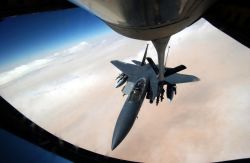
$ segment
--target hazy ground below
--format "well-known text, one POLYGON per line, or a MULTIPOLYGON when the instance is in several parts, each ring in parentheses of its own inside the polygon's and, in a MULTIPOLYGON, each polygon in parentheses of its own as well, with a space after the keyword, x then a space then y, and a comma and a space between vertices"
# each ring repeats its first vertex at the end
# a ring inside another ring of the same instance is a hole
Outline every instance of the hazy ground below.
MULTIPOLYGON (((0 94, 26 116, 45 129, 68 142, 95 152, 119 158, 147 162, 206 162, 250 157, 250 101, 250 64, 250 50, 218 30, 204 20, 201 20, 190 27, 172 37, 170 41, 170 53, 167 63, 170 68, 182 64, 188 68, 181 73, 192 74, 199 77, 201 81, 177 86, 177 95, 171 103, 166 100, 157 107, 145 100, 135 124, 126 138, 115 150, 111 152, 111 141, 115 123, 126 97, 122 97, 120 89, 114 89, 114 79, 120 72, 110 64, 110 60, 118 60, 129 61, 133 59, 141 60, 147 42, 129 39, 113 33, 95 40, 83 42, 69 49, 55 53, 0 74, 0 94)), ((151 43, 148 52, 156 60, 155 51, 151 43)))

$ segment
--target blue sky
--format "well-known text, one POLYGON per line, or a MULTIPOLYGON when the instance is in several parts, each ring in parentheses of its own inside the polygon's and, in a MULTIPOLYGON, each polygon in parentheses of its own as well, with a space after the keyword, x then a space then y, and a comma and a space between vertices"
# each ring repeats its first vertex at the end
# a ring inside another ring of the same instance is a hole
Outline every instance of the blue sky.
POLYGON ((99 19, 85 10, 80 8, 71 9, 31 14, 13 17, 8 18, 0 22, 0 66, 0 70, 7 69, 14 66, 18 63, 23 63, 34 59, 42 55, 45 55, 64 48, 72 46, 77 43, 81 41, 86 40, 111 31, 112 30, 99 19))

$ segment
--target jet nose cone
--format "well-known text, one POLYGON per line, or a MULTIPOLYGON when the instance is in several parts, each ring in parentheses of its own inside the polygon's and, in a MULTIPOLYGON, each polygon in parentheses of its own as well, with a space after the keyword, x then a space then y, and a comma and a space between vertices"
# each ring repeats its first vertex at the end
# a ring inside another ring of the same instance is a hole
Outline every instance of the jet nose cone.
POLYGON ((118 146, 120 141, 118 141, 119 139, 118 140, 116 135, 113 135, 112 143, 111 147, 112 151, 118 146))
MULTIPOLYGON (((120 119, 119 118, 116 124, 112 139, 112 143, 111 148, 113 150, 120 144, 125 137, 129 130, 130 129, 124 129, 129 127, 131 127, 126 125, 130 125, 126 122, 122 122, 122 124, 120 119)), ((132 128, 132 125, 131 126, 132 128)))
POLYGON ((111 149, 113 150, 121 143, 128 133, 132 127, 138 113, 140 108, 140 106, 138 103, 130 102, 125 102, 125 104, 122 109, 117 120, 113 134, 112 141, 111 149))

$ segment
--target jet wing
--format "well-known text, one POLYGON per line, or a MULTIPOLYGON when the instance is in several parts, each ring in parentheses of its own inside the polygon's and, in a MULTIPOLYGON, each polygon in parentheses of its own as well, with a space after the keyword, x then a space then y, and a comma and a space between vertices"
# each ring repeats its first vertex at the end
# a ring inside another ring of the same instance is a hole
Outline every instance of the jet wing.
POLYGON ((172 84, 176 84, 185 83, 198 81, 201 80, 197 77, 192 75, 181 74, 178 73, 171 75, 167 77, 165 77, 165 81, 166 81, 172 84))
POLYGON ((133 75, 137 72, 139 71, 139 67, 135 65, 127 63, 122 62, 117 60, 114 60, 110 62, 112 63, 112 64, 125 74, 129 77, 133 75))

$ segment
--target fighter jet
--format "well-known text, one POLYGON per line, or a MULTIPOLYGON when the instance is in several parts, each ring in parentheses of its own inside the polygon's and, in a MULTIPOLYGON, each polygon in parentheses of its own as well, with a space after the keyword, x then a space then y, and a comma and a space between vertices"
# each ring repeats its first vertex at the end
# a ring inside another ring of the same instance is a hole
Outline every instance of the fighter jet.
POLYGON ((150 57, 146 57, 147 53, 148 45, 147 46, 143 58, 141 62, 133 60, 134 64, 126 63, 115 60, 110 62, 122 72, 116 79, 116 87, 119 87, 126 83, 122 90, 123 93, 128 96, 126 100, 118 117, 115 127, 112 140, 112 144, 111 149, 114 150, 121 142, 126 136, 132 127, 134 123, 140 109, 145 98, 149 99, 149 102, 152 103, 156 98, 156 104, 157 104, 164 99, 164 94, 165 90, 162 86, 167 85, 167 89, 166 94, 167 98, 171 101, 176 93, 176 84, 198 81, 200 79, 192 75, 179 74, 178 72, 187 68, 183 65, 180 65, 174 68, 164 67, 164 76, 163 80, 159 80, 159 68, 150 57), (148 63, 145 63, 147 59, 148 63))

